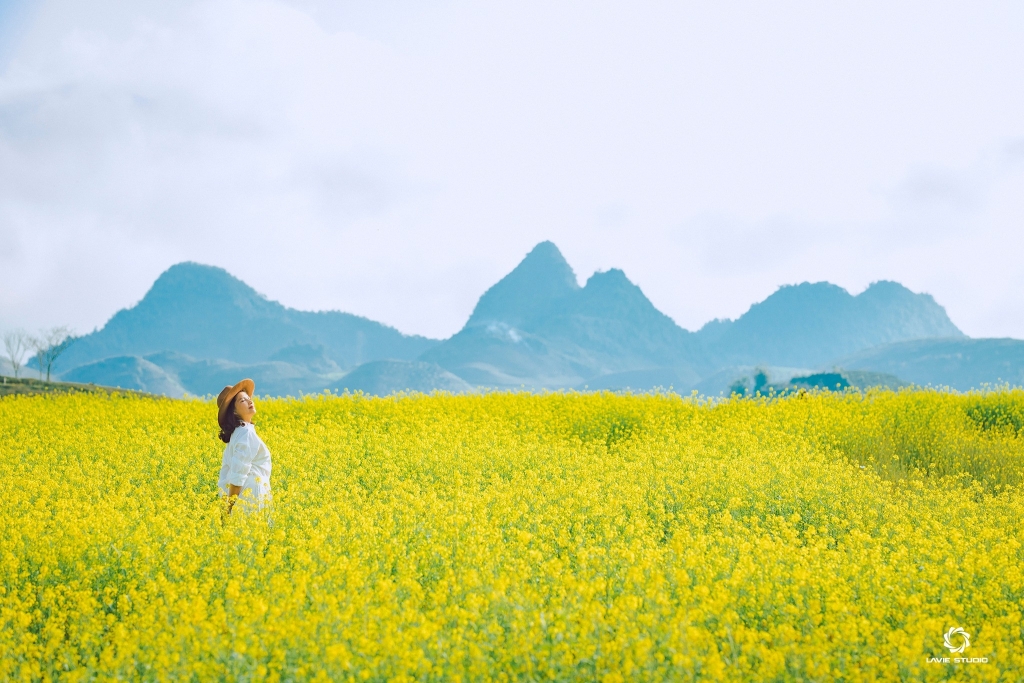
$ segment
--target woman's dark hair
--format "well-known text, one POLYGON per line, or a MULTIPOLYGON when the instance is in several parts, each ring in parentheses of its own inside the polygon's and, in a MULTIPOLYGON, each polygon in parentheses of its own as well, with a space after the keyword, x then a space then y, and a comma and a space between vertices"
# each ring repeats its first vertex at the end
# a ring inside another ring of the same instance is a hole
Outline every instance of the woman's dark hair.
POLYGON ((232 405, 218 421, 221 428, 219 438, 225 443, 229 443, 232 435, 236 428, 242 425, 243 421, 239 418, 232 405))

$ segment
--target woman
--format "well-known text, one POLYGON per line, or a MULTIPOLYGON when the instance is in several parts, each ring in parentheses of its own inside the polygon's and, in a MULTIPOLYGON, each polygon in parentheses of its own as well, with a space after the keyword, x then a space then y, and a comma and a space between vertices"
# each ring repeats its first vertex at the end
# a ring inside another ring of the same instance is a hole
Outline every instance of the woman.
POLYGON ((237 500, 242 500, 245 511, 263 509, 270 498, 271 455, 267 447, 257 434, 251 421, 257 411, 253 400, 254 382, 250 379, 245 379, 235 385, 225 387, 217 397, 218 413, 218 422, 221 428, 219 438, 226 443, 218 485, 226 500, 226 513, 230 513, 237 500))

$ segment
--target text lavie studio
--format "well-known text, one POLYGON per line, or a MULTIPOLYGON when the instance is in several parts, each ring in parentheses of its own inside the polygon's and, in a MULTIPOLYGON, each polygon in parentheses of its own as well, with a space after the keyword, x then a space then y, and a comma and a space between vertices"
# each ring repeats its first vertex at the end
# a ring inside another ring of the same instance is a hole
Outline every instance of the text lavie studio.
MULTIPOLYGON (((951 655, 962 655, 971 645, 971 636, 964 628, 957 626, 952 626, 943 634, 943 646, 949 650, 951 655)), ((975 657, 954 656, 950 657, 927 657, 927 663, 954 664, 986 664, 990 661, 987 657, 975 657)))

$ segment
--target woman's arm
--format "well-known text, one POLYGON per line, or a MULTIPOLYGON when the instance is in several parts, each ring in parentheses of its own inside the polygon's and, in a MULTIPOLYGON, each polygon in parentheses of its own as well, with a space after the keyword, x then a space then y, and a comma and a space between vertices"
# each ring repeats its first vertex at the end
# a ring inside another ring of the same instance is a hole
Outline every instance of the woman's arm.
POLYGON ((226 502, 227 508, 227 512, 229 515, 242 490, 242 486, 237 486, 229 483, 228 488, 228 497, 226 502))

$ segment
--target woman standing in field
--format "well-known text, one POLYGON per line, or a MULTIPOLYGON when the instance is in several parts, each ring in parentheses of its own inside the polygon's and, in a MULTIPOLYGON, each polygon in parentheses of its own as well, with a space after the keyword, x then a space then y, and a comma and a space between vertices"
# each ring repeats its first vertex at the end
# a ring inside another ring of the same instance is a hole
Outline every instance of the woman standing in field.
POLYGON ((227 444, 224 450, 218 485, 226 500, 226 513, 229 514, 238 500, 242 501, 243 511, 262 510, 270 498, 271 453, 257 433, 251 421, 257 412, 253 401, 254 383, 252 379, 244 379, 235 385, 224 387, 217 398, 218 420, 221 429, 219 438, 227 444))

